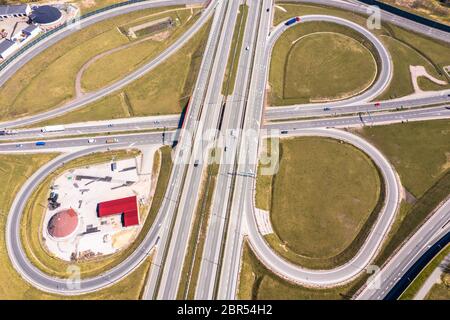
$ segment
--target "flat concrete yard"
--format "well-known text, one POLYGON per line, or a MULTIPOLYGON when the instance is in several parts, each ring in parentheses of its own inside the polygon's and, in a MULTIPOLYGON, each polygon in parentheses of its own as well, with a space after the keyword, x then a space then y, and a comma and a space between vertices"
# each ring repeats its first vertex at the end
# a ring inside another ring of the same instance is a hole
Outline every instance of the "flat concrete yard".
POLYGON ((97 207, 98 203, 127 197, 136 196, 139 207, 143 208, 149 206, 151 185, 151 172, 153 164, 153 155, 157 147, 145 152, 143 157, 114 161, 117 167, 112 171, 112 162, 69 170, 60 175, 53 183, 54 190, 59 196, 57 201, 62 205, 55 210, 47 209, 44 219, 43 228, 43 236, 45 245, 50 252, 59 258, 68 261, 74 258, 78 260, 96 256, 112 254, 130 244, 136 237, 143 223, 141 220, 139 225, 125 227, 122 222, 122 214, 98 218, 97 213, 97 207), (68 236, 60 238, 52 237, 47 228, 49 221, 55 213, 72 208, 78 215, 78 224, 75 230, 68 236), (96 232, 87 233, 87 229, 98 228, 96 232), (145 158, 145 167, 141 164, 145 158))

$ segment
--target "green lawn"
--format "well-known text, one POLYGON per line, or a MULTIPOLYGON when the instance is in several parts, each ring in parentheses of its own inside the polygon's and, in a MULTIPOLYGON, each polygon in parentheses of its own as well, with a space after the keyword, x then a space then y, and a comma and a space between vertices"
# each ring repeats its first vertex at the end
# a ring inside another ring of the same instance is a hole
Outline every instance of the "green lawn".
POLYGON ((75 97, 75 77, 80 68, 89 60, 98 54, 125 44, 129 43, 129 39, 118 31, 117 27, 129 21, 174 7, 143 10, 115 17, 95 24, 79 31, 65 38, 41 53, 25 65, 0 88, 0 120, 7 120, 46 111, 59 105, 75 97))
POLYGON ((450 190, 450 157, 450 145, 447 138, 450 133, 450 120, 435 120, 423 122, 412 122, 405 124, 396 124, 384 126, 366 127, 361 131, 357 129, 357 132, 376 146, 389 160, 399 174, 403 186, 408 190, 411 195, 409 201, 403 201, 389 234, 389 241, 384 244, 379 254, 375 264, 380 265, 385 262, 392 253, 424 220, 436 206, 447 198, 450 190))
POLYGON ((366 39, 349 28, 328 22, 308 22, 290 28, 279 38, 274 47, 271 61, 269 77, 270 91, 269 97, 271 105, 282 105, 298 103, 306 103, 326 99, 338 99, 354 95, 368 87, 376 77, 379 58, 377 53, 373 49, 366 39))
POLYGON ((376 62, 370 51, 354 39, 338 33, 319 33, 301 38, 291 48, 286 61, 283 98, 288 99, 301 99, 307 102, 327 101, 347 98, 357 94, 368 88, 374 82, 377 72, 376 62), (357 70, 357 72, 349 72, 349 70, 357 70))
MULTIPOLYGON (((409 70, 409 65, 421 65, 425 67, 428 73, 441 80, 450 80, 445 75, 443 71, 443 67, 450 64, 450 44, 418 34, 409 31, 388 23, 383 23, 381 30, 374 30, 374 32, 387 46, 392 57, 394 68, 394 73, 392 81, 389 87, 376 99, 378 100, 403 96, 414 93, 409 70)), ((320 14, 326 14, 338 16, 352 21, 366 28, 366 17, 357 14, 330 7, 306 4, 288 4, 281 2, 279 4, 288 11, 287 12, 277 9, 275 13, 274 23, 275 25, 293 16, 299 15, 320 14)), ((420 87, 424 90, 441 90, 450 88, 450 85, 444 86, 432 87, 425 85, 420 87)), ((270 82, 275 87, 271 89, 277 92, 279 84, 270 82)), ((278 99, 274 99, 272 104, 283 104, 278 99)), ((281 42, 283 35, 277 43, 281 42)), ((274 61, 274 57, 272 57, 272 65, 274 61)))
POLYGON ((179 114, 185 106, 192 92, 200 66, 207 40, 210 23, 208 23, 180 50, 147 74, 127 86, 121 91, 108 96, 79 109, 50 120, 36 124, 36 126, 52 124, 78 122, 96 120, 106 120, 116 118, 124 118, 130 116, 144 116, 164 114, 179 114))
MULTIPOLYGON (((275 234, 269 235, 266 239, 277 251, 288 259, 309 268, 330 268, 343 263, 354 255, 365 237, 358 237, 359 232, 366 234, 378 213, 378 206, 381 190, 381 182, 376 168, 368 157, 362 152, 350 145, 341 143, 332 139, 313 137, 302 137, 282 140, 280 166, 278 173, 273 177, 270 215, 275 234), (351 246, 351 253, 344 253, 351 246)), ((257 191, 266 190, 270 193, 270 188, 257 188, 257 191)))
MULTIPOLYGON (((144 281, 146 272, 150 266, 150 260, 144 263, 130 275, 111 287, 90 294, 74 297, 68 297, 49 294, 41 291, 33 287, 23 280, 11 265, 6 249, 5 238, 4 232, 0 232, 0 263, 2 267, 2 271, 0 275, 0 299, 110 299, 139 299, 144 281)), ((55 154, 37 154, 35 155, 0 155, 0 228, 4 231, 8 212, 14 196, 25 181, 28 178, 40 167, 56 156, 55 154)))
POLYGON ((267 300, 321 300, 328 299, 336 300, 349 299, 364 282, 368 275, 363 275, 357 278, 346 285, 333 288, 321 289, 310 288, 290 283, 274 274, 265 268, 263 264, 257 259, 247 243, 245 243, 243 252, 241 269, 238 288, 238 299, 267 300))
MULTIPOLYGON (((101 88, 116 81, 145 63, 155 57, 166 48, 170 46, 181 35, 189 29, 199 16, 197 9, 191 13, 191 9, 180 9, 166 13, 164 12, 150 15, 144 19, 138 19, 138 25, 159 19, 169 17, 178 22, 175 27, 168 29, 166 38, 160 38, 153 36, 148 36, 150 39, 104 56, 92 63, 85 71, 81 80, 82 88, 86 91, 93 91, 101 88)), ((139 41, 140 37, 135 40, 139 41)))
POLYGON ((450 120, 433 120, 435 121, 413 122, 405 124, 395 124, 382 126, 366 127, 361 130, 355 130, 360 134, 371 142, 383 152, 389 159, 399 174, 404 187, 416 197, 423 195, 450 167, 450 120))

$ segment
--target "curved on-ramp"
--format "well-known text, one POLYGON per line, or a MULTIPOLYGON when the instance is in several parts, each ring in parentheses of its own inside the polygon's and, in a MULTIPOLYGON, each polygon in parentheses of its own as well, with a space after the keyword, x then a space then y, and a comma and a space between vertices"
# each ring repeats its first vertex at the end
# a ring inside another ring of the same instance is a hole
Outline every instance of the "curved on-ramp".
MULTIPOLYGON (((84 94, 82 97, 76 98, 60 107, 34 115, 21 118, 0 123, 0 127, 15 127, 28 125, 55 117, 74 110, 93 102, 112 93, 120 89, 141 77, 165 61, 191 39, 209 19, 213 12, 215 7, 214 5, 209 5, 201 14, 199 19, 171 45, 160 53, 152 60, 114 83, 94 92, 84 94)), ((84 24, 81 24, 82 28, 92 24, 117 15, 149 7, 165 6, 184 3, 199 2, 195 0, 159 0, 146 3, 146 7, 142 4, 138 5, 130 5, 127 11, 119 11, 121 12, 112 11, 110 15, 99 14, 97 19, 86 21, 82 20, 84 24)), ((15 72, 20 68, 22 59, 26 59, 27 56, 22 56, 18 59, 17 63, 7 67, 0 75, 0 85, 6 81, 15 72)), ((33 50, 43 50, 42 46, 46 44, 45 48, 70 34, 71 29, 62 29, 68 33, 55 34, 52 42, 41 44, 33 50)))
POLYGON ((287 106, 279 106, 275 109, 292 108, 300 108, 307 107, 311 110, 315 109, 322 110, 326 106, 332 107, 347 106, 363 102, 367 102, 379 96, 387 87, 392 79, 393 69, 392 61, 388 50, 374 34, 360 25, 349 20, 338 17, 327 15, 307 15, 299 17, 301 21, 288 26, 283 22, 276 26, 271 33, 266 45, 267 56, 270 57, 275 44, 281 35, 288 29, 292 27, 297 26, 301 28, 301 24, 311 22, 330 22, 350 28, 359 33, 372 43, 378 55, 380 61, 377 72, 378 72, 376 80, 369 88, 362 93, 346 99, 331 102, 302 104, 287 106))
POLYGON ((345 131, 333 129, 306 129, 296 131, 295 135, 302 136, 314 136, 327 137, 341 140, 353 145, 366 153, 379 168, 385 183, 385 202, 371 231, 356 255, 347 263, 330 270, 310 270, 291 263, 279 256, 267 243, 259 231, 255 217, 253 192, 249 192, 252 198, 247 200, 246 216, 249 242, 256 255, 267 268, 287 280, 304 285, 325 287, 334 286, 350 281, 363 271, 370 263, 379 249, 394 219, 401 197, 399 179, 387 159, 372 145, 360 137, 345 131))
POLYGON ((17 194, 13 202, 8 215, 6 226, 6 234, 5 238, 8 254, 13 266, 21 277, 37 288, 50 293, 66 295, 74 295, 88 293, 110 286, 123 278, 138 267, 145 259, 156 243, 162 221, 164 216, 158 212, 157 216, 146 236, 136 249, 123 261, 111 269, 98 276, 90 278, 82 279, 78 282, 77 279, 64 279, 51 276, 43 272, 33 265, 28 258, 21 243, 21 218, 25 207, 29 198, 37 187, 49 174, 68 161, 96 152, 100 151, 120 149, 130 147, 127 145, 119 144, 113 147, 107 146, 99 146, 88 148, 72 153, 60 155, 36 171, 25 183, 17 194))

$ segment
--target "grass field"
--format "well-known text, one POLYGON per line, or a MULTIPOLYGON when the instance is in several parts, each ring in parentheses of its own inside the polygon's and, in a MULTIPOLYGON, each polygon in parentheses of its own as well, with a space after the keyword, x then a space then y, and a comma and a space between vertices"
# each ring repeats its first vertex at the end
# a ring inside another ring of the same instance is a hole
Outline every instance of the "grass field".
MULTIPOLYGON (((65 38, 41 53, 25 65, 0 88, 0 119, 5 120, 33 114, 53 108, 75 97, 75 78, 82 65, 98 54, 125 44, 129 42, 128 38, 117 30, 117 27, 127 22, 174 7, 144 10, 123 15, 100 22, 79 31, 65 38)), ((98 76, 101 80, 105 75, 98 76)), ((113 70, 117 69, 107 68, 113 70)))
MULTIPOLYGON (((33 287, 23 280, 11 265, 6 249, 5 238, 4 232, 0 232, 0 263, 2 266, 2 271, 0 275, 0 299, 138 299, 141 293, 142 287, 144 283, 145 274, 150 266, 150 260, 144 263, 127 277, 111 287, 89 294, 76 297, 66 297, 45 293, 33 287)), ((22 155, 18 156, 6 155, 0 155, 0 228, 4 231, 9 208, 13 200, 14 196, 25 181, 29 177, 40 167, 56 156, 53 154, 40 154, 38 155, 22 155)))
POLYGON ((85 71, 81 80, 82 88, 86 91, 93 91, 101 88, 123 77, 123 75, 128 74, 156 56, 175 41, 181 35, 188 30, 198 17, 198 9, 192 12, 188 9, 178 9, 177 11, 155 14, 145 19, 140 19, 138 24, 142 24, 154 20, 169 17, 174 21, 178 21, 176 27, 170 28, 166 39, 159 39, 154 36, 147 40, 126 48, 107 55, 100 58, 91 64, 85 71))
POLYGON ((416 197, 422 196, 450 167, 450 146, 449 142, 450 132, 450 120, 434 120, 436 121, 412 122, 405 124, 395 124, 383 126, 365 127, 361 130, 354 130, 360 134, 371 142, 387 156, 399 174, 403 185, 406 189, 416 197))
MULTIPOLYGON (((446 120, 431 121, 365 128, 361 134, 377 146, 389 159, 401 176, 402 182, 411 193, 414 189, 419 195, 412 203, 403 201, 386 240, 372 264, 382 266, 394 251, 423 221, 428 214, 440 203, 448 197, 448 190, 450 190, 450 174, 447 155, 450 150, 450 146, 447 142, 450 131, 450 122, 446 120)), ((287 295, 293 298, 306 299, 319 298, 342 299, 340 295, 332 291, 307 288, 294 285, 279 278, 267 270, 262 274, 256 266, 262 265, 249 250, 244 251, 240 290, 240 297, 249 298, 268 299, 272 297, 283 297, 287 295)), ((436 299, 440 297, 446 297, 446 291, 442 285, 436 288, 436 299)), ((360 284, 356 284, 350 290, 338 290, 344 294, 351 295, 358 289, 360 284)))
POLYGON ((238 67, 239 63, 240 53, 242 49, 243 40, 248 12, 248 5, 241 5, 239 11, 233 35, 230 52, 225 72, 224 81, 222 87, 222 94, 226 96, 232 94, 234 90, 235 81, 238 67))
POLYGON ((263 264, 259 261, 251 250, 248 244, 246 243, 243 250, 242 263, 238 289, 238 299, 259 300, 311 300, 315 299, 326 300, 336 300, 349 299, 364 282, 368 276, 364 275, 343 286, 326 289, 315 289, 293 284, 282 279, 265 268, 263 264))
MULTIPOLYGON (((135 151, 127 152, 123 151, 117 152, 109 152, 87 156, 73 161, 65 165, 63 169, 58 169, 42 183, 39 187, 33 194, 25 210, 22 220, 22 224, 27 226, 22 229, 22 242, 26 244, 24 247, 31 261, 39 268, 47 273, 62 277, 66 276, 66 268, 69 263, 51 255, 45 248, 41 240, 40 233, 42 229, 42 224, 46 199, 48 196, 49 187, 54 178, 68 169, 101 162, 109 161, 113 155, 116 159, 127 158, 137 155, 135 151)), ((158 176, 157 185, 150 210, 141 217, 145 222, 137 238, 130 246, 116 254, 78 263, 77 264, 81 269, 82 276, 89 277, 94 276, 116 265, 125 259, 138 246, 145 236, 152 224, 160 207, 164 194, 170 172, 171 164, 169 147, 164 147, 161 152, 155 154, 154 169, 153 167, 154 176, 158 176)))
POLYGON ((284 88, 283 97, 287 99, 303 99, 308 102, 343 99, 357 94, 368 88, 374 82, 377 72, 376 62, 370 51, 357 41, 340 33, 316 33, 302 38, 293 45, 288 55, 285 70, 284 88), (348 72, 353 69, 359 72, 348 72))
POLYGON ((439 265, 443 260, 450 252, 450 245, 446 245, 448 246, 442 250, 434 259, 430 261, 426 267, 420 272, 414 280, 402 294, 400 297, 401 300, 412 300, 417 293, 431 274, 439 265))
POLYGON ((450 168, 449 164, 450 146, 447 141, 450 133, 450 120, 436 120, 423 122, 413 122, 405 124, 396 124, 385 126, 367 127, 358 133, 371 142, 384 153, 400 175, 401 183, 409 192, 412 198, 407 201, 403 201, 389 234, 389 241, 384 244, 374 264, 382 265, 392 253, 424 220, 438 205, 448 197, 450 188, 450 168))
POLYGON ((377 75, 378 56, 366 39, 349 28, 328 22, 309 22, 289 28, 278 40, 274 46, 269 73, 270 94, 269 96, 271 105, 282 105, 298 103, 306 103, 326 99, 337 99, 347 97, 356 94, 370 85, 377 75))
POLYGON ((181 49, 164 62, 141 78, 128 85, 121 91, 108 96, 79 109, 39 124, 35 126, 96 120, 103 120, 133 116, 144 116, 164 114, 179 114, 185 106, 194 87, 206 44, 210 24, 208 23, 181 49))
MULTIPOLYGON (((258 194, 257 197, 268 198, 267 194, 272 189, 270 205, 270 215, 275 234, 267 236, 268 242, 282 255, 294 262, 310 268, 332 268, 337 263, 344 263, 343 259, 335 259, 349 247, 362 230, 372 213, 377 216, 375 211, 381 192, 381 182, 376 168, 368 157, 362 152, 348 144, 342 144, 335 140, 315 137, 302 137, 294 139, 283 139, 281 145, 280 169, 274 177, 270 188, 257 186, 257 194, 267 192, 264 196, 258 194)), ((352 251, 357 251, 356 246, 352 251)))
MULTIPOLYGON (((379 100, 405 96, 414 92, 409 71, 409 65, 421 65, 425 67, 428 73, 437 78, 449 82, 449 79, 444 74, 443 67, 450 64, 450 45, 403 29, 388 23, 383 23, 381 30, 374 30, 374 32, 389 49, 393 61, 394 69, 394 74, 390 86, 376 99, 379 100)), ((276 9, 274 23, 275 25, 295 15, 322 14, 326 14, 338 16, 352 21, 366 28, 366 18, 357 14, 329 7, 305 4, 288 4, 281 2, 279 4, 288 11, 286 12, 276 9)), ((450 87, 450 85, 444 86, 432 87, 425 85, 420 87, 424 90, 442 90, 450 87)), ((283 101, 274 99, 272 104, 283 104, 283 101)), ((280 84, 275 83, 275 92, 280 84)), ((274 57, 272 57, 272 65, 274 62, 274 57)), ((277 44, 281 42, 281 37, 277 44)))

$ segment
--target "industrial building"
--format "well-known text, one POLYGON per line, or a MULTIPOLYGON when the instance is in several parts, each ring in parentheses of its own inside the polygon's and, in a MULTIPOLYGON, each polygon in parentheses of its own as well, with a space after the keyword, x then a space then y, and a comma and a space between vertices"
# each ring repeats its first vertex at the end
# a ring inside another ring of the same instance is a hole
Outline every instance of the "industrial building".
POLYGON ((40 33, 41 29, 40 30, 39 26, 31 24, 32 25, 27 26, 26 28, 22 30, 22 33, 27 37, 33 37, 40 33))
POLYGON ((108 201, 99 203, 97 209, 98 217, 100 218, 109 216, 114 215, 122 215, 122 223, 124 227, 134 226, 139 224, 139 216, 138 211, 137 200, 136 196, 129 197, 108 201))
POLYGON ((48 223, 47 228, 50 235, 55 238, 65 238, 73 234, 77 228, 78 224, 78 214, 72 208, 60 211, 52 216, 48 223))
POLYGON ((62 12, 58 9, 55 7, 47 5, 37 7, 33 8, 32 12, 30 16, 31 21, 34 23, 44 27, 52 25, 57 25, 62 19, 62 12))
POLYGON ((1 59, 5 59, 9 56, 19 47, 17 43, 8 39, 6 39, 0 42, 0 57, 1 59))
POLYGON ((32 11, 31 7, 27 4, 22 4, 20 5, 1 5, 0 8, 0 18, 3 19, 13 18, 26 17, 30 15, 32 11))

